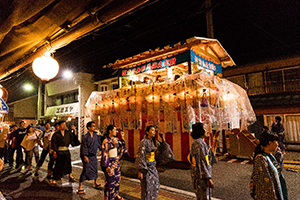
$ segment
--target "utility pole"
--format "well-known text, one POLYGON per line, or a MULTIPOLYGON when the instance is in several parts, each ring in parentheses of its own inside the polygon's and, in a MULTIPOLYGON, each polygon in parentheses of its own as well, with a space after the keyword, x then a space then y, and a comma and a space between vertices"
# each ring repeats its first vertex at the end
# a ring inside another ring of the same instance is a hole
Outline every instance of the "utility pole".
POLYGON ((41 80, 39 80, 38 95, 37 110, 37 120, 39 121, 44 114, 44 82, 41 80))
POLYGON ((212 11, 211 0, 205 0, 206 14, 207 31, 207 37, 210 38, 214 38, 213 24, 212 11))

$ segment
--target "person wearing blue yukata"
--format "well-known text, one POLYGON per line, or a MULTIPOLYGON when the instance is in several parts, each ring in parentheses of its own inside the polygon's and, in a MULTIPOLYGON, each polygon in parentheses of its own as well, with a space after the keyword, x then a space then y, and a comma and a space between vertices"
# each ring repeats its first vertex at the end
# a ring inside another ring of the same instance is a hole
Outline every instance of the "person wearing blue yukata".
POLYGON ((97 150, 101 151, 101 136, 97 134, 96 130, 96 126, 94 121, 89 121, 86 126, 88 130, 88 132, 84 135, 83 135, 81 143, 81 153, 80 151, 82 161, 83 163, 83 168, 79 181, 79 186, 77 192, 77 194, 84 194, 85 192, 82 187, 82 183, 86 180, 94 180, 94 184, 93 187, 97 189, 99 189, 101 185, 101 184, 97 182, 98 174, 97 154, 97 150))
POLYGON ((119 194, 120 181, 121 179, 120 160, 126 156, 130 156, 126 148, 124 138, 125 135, 123 131, 121 131, 121 135, 122 139, 120 141, 117 137, 117 128, 113 125, 108 125, 106 135, 105 133, 105 138, 102 143, 102 151, 101 166, 103 171, 105 175, 104 198, 106 200, 113 200, 111 199, 119 200, 123 199, 119 194))
POLYGON ((188 159, 191 164, 191 175, 193 183, 193 187, 197 197, 197 200, 204 200, 211 199, 211 188, 214 188, 214 184, 212 180, 212 165, 217 162, 215 157, 210 147, 203 139, 205 136, 205 131, 203 127, 203 124, 199 122, 193 125, 192 124, 192 129, 191 136, 193 140, 191 147, 190 156, 189 154, 188 159))
POLYGON ((288 194, 287 187, 283 173, 282 175, 283 165, 282 166, 283 159, 282 152, 278 148, 278 136, 268 130, 263 132, 259 138, 260 143, 256 146, 253 162, 253 171, 250 180, 250 194, 253 199, 258 200, 272 199, 273 200, 288 200, 288 194))
POLYGON ((166 164, 175 160, 173 153, 169 145, 164 141, 163 137, 163 133, 159 133, 160 139, 161 137, 162 142, 156 140, 156 134, 155 127, 152 125, 146 127, 145 132, 145 137, 140 143, 137 152, 137 156, 135 162, 135 166, 138 170, 138 177, 141 182, 141 199, 143 200, 158 199, 159 190, 160 188, 159 177, 158 172, 156 168, 156 163, 162 164, 166 164))

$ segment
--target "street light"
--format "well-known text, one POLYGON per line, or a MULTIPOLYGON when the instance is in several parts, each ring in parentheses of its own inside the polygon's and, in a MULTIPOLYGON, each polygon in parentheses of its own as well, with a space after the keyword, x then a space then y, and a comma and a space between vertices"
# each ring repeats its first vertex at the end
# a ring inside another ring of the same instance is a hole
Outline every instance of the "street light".
POLYGON ((24 90, 27 91, 32 91, 33 87, 31 84, 26 83, 26 84, 23 85, 24 90))
POLYGON ((65 70, 63 74, 64 78, 70 79, 73 75, 71 71, 67 70, 66 71, 65 70))

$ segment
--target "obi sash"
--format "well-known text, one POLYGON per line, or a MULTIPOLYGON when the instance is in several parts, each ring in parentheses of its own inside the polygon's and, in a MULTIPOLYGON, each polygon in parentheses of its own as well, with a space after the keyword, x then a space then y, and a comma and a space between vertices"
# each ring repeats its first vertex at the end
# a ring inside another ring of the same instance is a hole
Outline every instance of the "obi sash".
POLYGON ((151 153, 146 153, 146 162, 154 162, 155 160, 155 152, 149 152, 151 153))
POLYGON ((110 149, 108 152, 108 157, 111 158, 115 158, 119 155, 118 154, 117 148, 112 148, 114 149, 110 149))
POLYGON ((69 147, 65 146, 59 146, 58 149, 58 151, 68 151, 69 149, 69 147))

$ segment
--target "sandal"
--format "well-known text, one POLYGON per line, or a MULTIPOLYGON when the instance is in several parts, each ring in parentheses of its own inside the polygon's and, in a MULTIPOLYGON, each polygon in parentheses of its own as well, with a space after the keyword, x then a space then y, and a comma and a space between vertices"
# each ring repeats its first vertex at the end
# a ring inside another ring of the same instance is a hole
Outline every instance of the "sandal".
POLYGON ((92 188, 99 189, 101 188, 101 184, 97 184, 92 186, 94 187, 92 188))
POLYGON ((122 197, 118 195, 118 196, 115 197, 115 199, 119 200, 123 200, 123 198, 122 197))
POLYGON ((77 194, 81 195, 79 194, 85 194, 85 191, 82 189, 78 190, 77 189, 77 194))
POLYGON ((69 177, 69 182, 75 182, 75 178, 71 177, 69 177))
POLYGON ((58 186, 57 185, 57 184, 52 182, 50 185, 52 187, 58 186))

